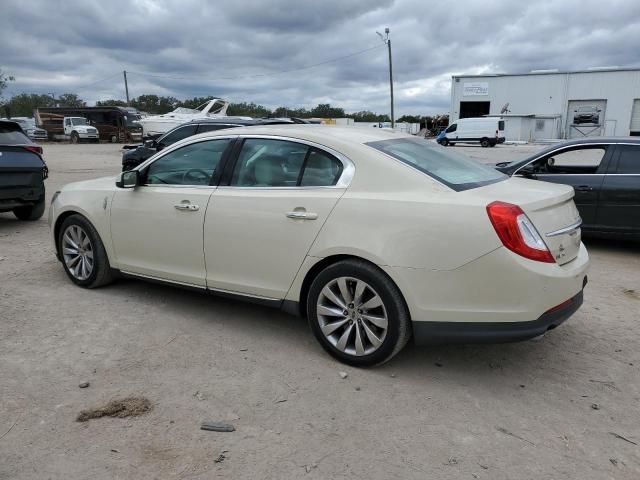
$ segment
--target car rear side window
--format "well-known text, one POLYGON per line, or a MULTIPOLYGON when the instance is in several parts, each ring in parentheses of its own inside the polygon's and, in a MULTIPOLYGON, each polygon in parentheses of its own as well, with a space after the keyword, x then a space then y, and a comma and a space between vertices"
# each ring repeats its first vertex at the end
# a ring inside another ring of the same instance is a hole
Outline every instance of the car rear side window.
POLYGON ((431 144, 422 139, 404 138, 394 139, 367 143, 365 144, 388 155, 414 168, 456 191, 462 191, 501 181, 509 178, 493 168, 468 159, 451 152, 444 147, 431 144))
POLYGON ((31 143, 27 136, 20 131, 13 129, 9 127, 4 127, 0 126, 0 144, 6 144, 10 145, 15 144, 27 144, 31 143))
POLYGON ((618 161, 617 169, 616 173, 621 174, 640 174, 640 146, 620 146, 620 155, 618 161))
POLYGON ((300 143, 286 140, 258 138, 249 138, 244 141, 230 181, 230 186, 245 187, 311 187, 332 186, 336 184, 343 171, 343 165, 338 159, 323 150, 300 143))
POLYGON ((328 186, 335 185, 341 174, 343 169, 342 163, 334 157, 327 153, 317 149, 311 148, 305 162, 303 174, 301 179, 300 186, 328 186))

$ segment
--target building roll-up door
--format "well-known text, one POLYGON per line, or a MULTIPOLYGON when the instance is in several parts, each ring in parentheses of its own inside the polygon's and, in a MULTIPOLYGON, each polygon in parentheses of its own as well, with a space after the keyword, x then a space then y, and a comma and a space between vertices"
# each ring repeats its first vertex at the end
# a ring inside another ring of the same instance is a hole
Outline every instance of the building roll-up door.
POLYGON ((631 121, 630 128, 631 135, 635 135, 640 136, 640 99, 635 99, 633 105, 631 117, 631 121))

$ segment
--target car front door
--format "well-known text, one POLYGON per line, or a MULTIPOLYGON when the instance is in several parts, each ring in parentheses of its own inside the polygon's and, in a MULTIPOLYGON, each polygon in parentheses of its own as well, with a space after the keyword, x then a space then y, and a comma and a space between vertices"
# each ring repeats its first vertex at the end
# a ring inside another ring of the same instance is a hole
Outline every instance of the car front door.
POLYGON ((203 243, 203 224, 209 201, 219 177, 218 169, 233 140, 224 138, 205 140, 171 149, 140 171, 141 185, 132 189, 118 189, 113 198, 111 209, 111 228, 112 240, 120 269, 124 272, 201 287, 205 287, 205 267, 203 243))
POLYGON ((207 281, 208 288, 270 299, 283 299, 319 231, 346 187, 347 180, 353 172, 353 165, 345 158, 322 147, 296 140, 251 137, 242 138, 234 164, 226 171, 218 189, 214 192, 205 221, 204 234, 207 281))
POLYGON ((573 146, 551 152, 536 160, 515 174, 548 182, 564 184, 574 187, 575 192, 574 201, 580 213, 584 227, 589 228, 595 227, 597 220, 598 200, 605 173, 613 150, 609 144, 587 144, 589 145, 573 146))
POLYGON ((604 178, 600 194, 597 223, 599 228, 604 231, 611 231, 617 233, 631 233, 636 234, 640 233, 640 144, 621 144, 616 146, 611 164, 604 178))

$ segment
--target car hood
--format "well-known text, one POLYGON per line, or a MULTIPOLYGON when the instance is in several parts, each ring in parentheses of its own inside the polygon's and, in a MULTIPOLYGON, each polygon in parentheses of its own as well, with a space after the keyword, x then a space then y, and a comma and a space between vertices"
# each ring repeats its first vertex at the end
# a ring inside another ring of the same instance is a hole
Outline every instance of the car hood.
POLYGON ((71 183, 64 186, 60 191, 68 191, 97 190, 113 191, 116 188, 115 183, 118 177, 114 176, 108 176, 95 179, 88 180, 76 182, 71 183))
POLYGON ((98 130, 94 127, 90 126, 74 126, 74 130, 78 131, 80 133, 87 133, 88 130, 94 131, 92 130, 98 130))

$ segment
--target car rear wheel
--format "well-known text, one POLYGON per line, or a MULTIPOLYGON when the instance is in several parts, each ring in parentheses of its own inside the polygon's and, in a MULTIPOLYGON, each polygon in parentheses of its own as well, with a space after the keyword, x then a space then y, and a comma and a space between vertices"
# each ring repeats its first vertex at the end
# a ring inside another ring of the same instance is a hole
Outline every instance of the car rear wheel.
POLYGON ((486 137, 481 139, 480 144, 483 148, 486 148, 490 146, 490 142, 488 138, 487 139, 486 137))
POLYGON ((58 241, 58 246, 65 272, 74 283, 84 288, 95 288, 109 283, 115 278, 103 245, 96 230, 87 219, 80 215, 75 214, 66 218, 61 226, 58 241))
POLYGON ((326 351, 339 360, 350 365, 365 367, 381 364, 391 359, 405 346, 411 335, 409 315, 403 298, 397 287, 385 273, 369 263, 358 260, 347 260, 331 265, 323 270, 314 280, 309 290, 307 301, 307 313, 313 333, 326 351))
POLYGON ((45 200, 44 195, 37 203, 33 205, 15 208, 13 211, 14 214, 18 219, 26 221, 34 221, 39 219, 43 216, 45 209, 45 200))

